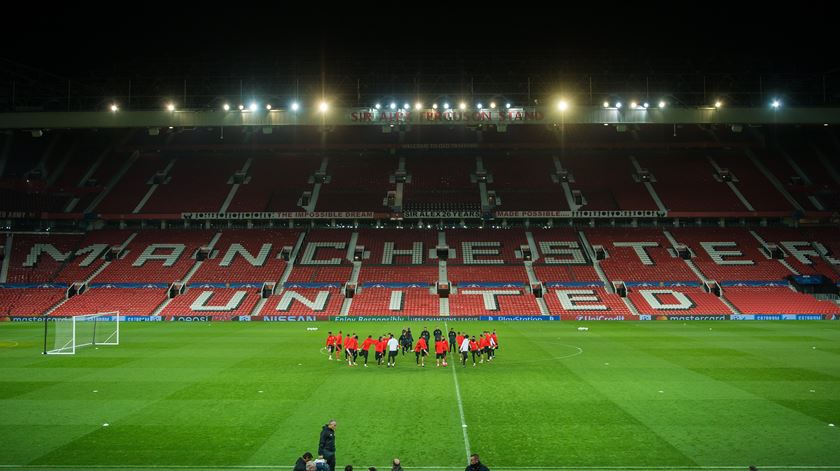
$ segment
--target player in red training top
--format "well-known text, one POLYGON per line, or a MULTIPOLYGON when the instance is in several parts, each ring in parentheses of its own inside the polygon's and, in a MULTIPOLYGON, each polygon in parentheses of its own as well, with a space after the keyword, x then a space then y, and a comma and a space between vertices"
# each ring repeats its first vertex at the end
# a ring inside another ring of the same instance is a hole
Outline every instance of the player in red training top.
POLYGON ((435 342, 436 362, 436 367, 440 367, 441 360, 445 360, 447 349, 446 342, 441 339, 435 342))
POLYGON ((415 345, 414 349, 416 357, 416 362, 418 366, 425 367, 425 358, 428 354, 428 347, 425 338, 421 336, 415 345))
POLYGON ((361 348, 361 356, 364 357, 364 366, 367 367, 368 358, 369 352, 369 348, 377 342, 369 335, 363 342, 361 348))
POLYGON ((326 341, 326 347, 329 354, 329 360, 333 360, 332 356, 335 349, 335 338, 332 333, 331 330, 328 334, 326 341))
POLYGON ((356 364, 358 344, 358 338, 354 333, 347 337, 345 341, 345 349, 347 358, 348 366, 355 366, 356 364))

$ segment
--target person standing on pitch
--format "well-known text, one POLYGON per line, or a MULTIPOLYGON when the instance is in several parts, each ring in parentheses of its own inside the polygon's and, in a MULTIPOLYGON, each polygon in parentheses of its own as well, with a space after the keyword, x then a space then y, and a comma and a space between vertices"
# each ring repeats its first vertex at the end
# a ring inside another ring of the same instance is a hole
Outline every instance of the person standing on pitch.
POLYGON ((421 336, 418 340, 414 348, 415 353, 416 357, 416 362, 418 366, 425 367, 425 358, 428 354, 428 347, 425 338, 421 336))
POLYGON ((466 335, 468 334, 463 334, 465 335, 462 339, 460 346, 458 347, 462 358, 462 367, 465 367, 469 350, 470 352, 470 342, 466 335))
POLYGON ((358 345, 358 338, 354 333, 346 338, 345 343, 345 350, 347 353, 347 358, 348 366, 355 366, 356 364, 358 345))
POLYGON ((410 328, 406 328, 406 342, 404 345, 404 351, 411 351, 412 349, 413 343, 414 341, 412 333, 410 328))
POLYGON ((335 429, 337 424, 335 420, 333 419, 323 426, 320 436, 319 443, 318 454, 323 456, 329 466, 331 471, 335 471, 335 466, 336 460, 335 456, 336 452, 335 443, 335 429))
POLYGON ((442 329, 436 328, 433 332, 433 334, 435 341, 436 342, 440 340, 441 340, 443 334, 441 330, 442 329))
POLYGON ((425 339, 425 340, 427 347, 431 345, 430 340, 430 334, 427 328, 425 326, 424 329, 421 334, 421 338, 425 339))
POLYGON ((400 336, 398 340, 403 355, 405 354, 406 348, 405 350, 406 336, 406 331, 407 330, 403 329, 400 336))
POLYGON ((330 331, 326 340, 326 347, 328 351, 329 355, 329 360, 333 360, 332 356, 334 352, 335 348, 335 338, 332 333, 331 331, 330 331))
POLYGON ((388 367, 396 367, 396 359, 399 349, 399 344, 398 340, 393 337, 391 334, 387 343, 388 355, 388 367))
POLYGON ((485 465, 480 462, 478 454, 472 454, 470 457, 470 463, 465 469, 465 471, 491 471, 485 465))
POLYGON ((445 363, 446 351, 446 342, 442 338, 438 338, 435 343, 436 359, 436 367, 440 367, 442 359, 445 363))
POLYGON ((448 337, 449 351, 454 353, 458 351, 458 344, 456 344, 456 339, 457 335, 453 328, 450 328, 449 332, 448 333, 448 337))
POLYGON ((470 350, 472 358, 473 366, 476 366, 476 356, 480 357, 478 342, 476 340, 474 336, 473 336, 469 342, 470 350))
POLYGON ((369 352, 370 347, 376 343, 376 340, 373 339, 371 335, 370 335, 363 341, 361 349, 361 354, 364 358, 364 366, 367 367, 368 358, 369 352))

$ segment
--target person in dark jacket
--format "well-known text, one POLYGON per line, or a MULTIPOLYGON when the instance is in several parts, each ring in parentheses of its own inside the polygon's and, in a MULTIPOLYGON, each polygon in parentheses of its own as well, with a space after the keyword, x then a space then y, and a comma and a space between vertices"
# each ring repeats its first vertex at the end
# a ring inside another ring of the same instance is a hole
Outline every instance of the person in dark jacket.
POLYGON ((470 457, 470 463, 465 469, 465 471, 490 471, 485 465, 480 462, 478 454, 472 454, 470 457))
POLYGON ((305 452, 297 461, 292 471, 306 471, 306 463, 312 460, 313 456, 310 452, 305 452))
POLYGON ((448 331, 449 347, 450 347, 448 351, 457 353, 459 345, 456 345, 456 337, 457 335, 453 328, 450 328, 449 333, 448 331))
POLYGON ((433 335, 434 337, 436 342, 441 340, 443 334, 442 333, 441 329, 437 328, 433 331, 433 335))
POLYGON ((323 426, 320 436, 318 452, 319 455, 323 456, 330 468, 330 471, 335 471, 335 466, 336 460, 335 455, 336 451, 335 446, 335 436, 336 420, 330 420, 327 424, 323 426))
POLYGON ((430 338, 431 336, 427 328, 425 326, 424 329, 421 333, 420 336, 424 338, 426 341, 427 346, 430 345, 430 338))

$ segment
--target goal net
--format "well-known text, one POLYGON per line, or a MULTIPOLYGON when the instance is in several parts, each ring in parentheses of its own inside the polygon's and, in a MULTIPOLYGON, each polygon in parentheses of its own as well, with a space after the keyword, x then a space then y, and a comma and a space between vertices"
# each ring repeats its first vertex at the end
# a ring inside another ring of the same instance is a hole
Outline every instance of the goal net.
POLYGON ((45 318, 44 354, 75 354, 78 348, 94 345, 119 345, 119 330, 120 320, 119 311, 65 317, 45 318))

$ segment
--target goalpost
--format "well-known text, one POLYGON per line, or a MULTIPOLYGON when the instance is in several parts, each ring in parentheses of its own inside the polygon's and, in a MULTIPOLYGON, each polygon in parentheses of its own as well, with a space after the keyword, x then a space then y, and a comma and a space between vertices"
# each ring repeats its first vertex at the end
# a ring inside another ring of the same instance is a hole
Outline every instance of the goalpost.
POLYGON ((44 317, 44 354, 75 354, 77 348, 93 345, 119 345, 119 336, 120 316, 118 311, 107 312, 66 317, 44 317))

